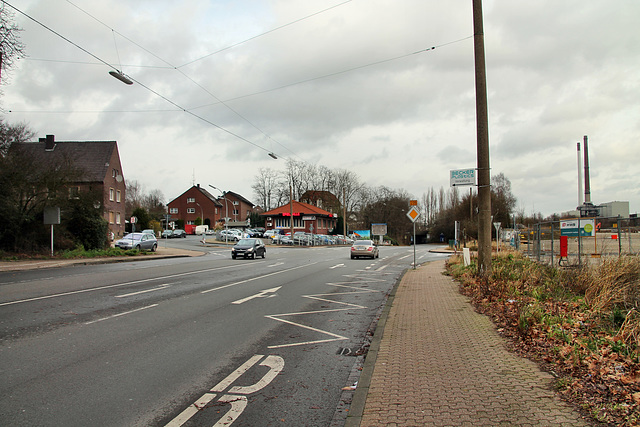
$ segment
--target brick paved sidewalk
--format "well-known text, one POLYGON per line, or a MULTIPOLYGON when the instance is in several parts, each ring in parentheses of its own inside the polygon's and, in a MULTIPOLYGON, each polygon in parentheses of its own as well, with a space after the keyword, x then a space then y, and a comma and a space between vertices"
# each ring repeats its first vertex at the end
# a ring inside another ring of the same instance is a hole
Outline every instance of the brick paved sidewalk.
POLYGON ((346 426, 540 426, 585 426, 589 424, 556 396, 551 388, 552 377, 542 371, 532 362, 507 351, 503 337, 499 336, 488 318, 475 312, 467 298, 459 294, 456 282, 441 274, 444 268, 444 261, 436 261, 406 272, 382 317, 378 329, 382 326, 384 330, 380 342, 375 336, 351 408, 346 426))

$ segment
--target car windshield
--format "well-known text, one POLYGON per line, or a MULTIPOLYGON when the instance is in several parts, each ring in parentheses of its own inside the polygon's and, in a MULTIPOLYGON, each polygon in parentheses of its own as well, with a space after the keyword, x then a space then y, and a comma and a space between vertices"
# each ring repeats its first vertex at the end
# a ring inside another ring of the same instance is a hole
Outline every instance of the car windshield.
POLYGON ((242 239, 236 244, 246 246, 251 246, 255 244, 256 240, 257 239, 242 239))
POLYGON ((130 240, 140 240, 142 236, 142 233, 129 233, 123 237, 123 239, 130 240))

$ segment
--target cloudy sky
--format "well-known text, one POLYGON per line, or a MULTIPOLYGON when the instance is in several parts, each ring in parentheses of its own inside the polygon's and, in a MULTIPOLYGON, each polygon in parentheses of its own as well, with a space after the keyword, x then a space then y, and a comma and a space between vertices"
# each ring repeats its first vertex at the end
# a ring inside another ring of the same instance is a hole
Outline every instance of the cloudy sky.
MULTIPOLYGON (((475 103, 472 16, 471 0, 210 0, 109 0, 11 0, 7 2, 24 13, 15 14, 28 55, 9 76, 3 73, 1 108, 8 123, 26 122, 40 136, 53 133, 58 140, 117 140, 126 180, 137 180, 147 192, 159 188, 169 202, 195 183, 219 187, 255 199, 251 186, 259 168, 283 169, 287 158, 353 171, 368 185, 404 189, 418 198, 430 188, 449 188, 449 170, 476 167, 475 103), (136 82, 130 87, 107 75, 113 69, 121 70, 136 82)), ((640 211, 640 3, 636 0, 536 0, 484 0, 484 16, 492 176, 502 172, 511 181, 518 208, 528 214, 561 212, 576 208, 578 197, 576 144, 588 134, 593 202, 629 201, 631 213, 640 211)))

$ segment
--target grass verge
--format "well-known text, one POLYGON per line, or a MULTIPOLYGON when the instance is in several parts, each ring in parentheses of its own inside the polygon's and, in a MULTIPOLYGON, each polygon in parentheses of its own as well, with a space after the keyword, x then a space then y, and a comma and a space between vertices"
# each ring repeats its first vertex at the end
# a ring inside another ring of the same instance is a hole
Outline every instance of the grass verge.
POLYGON ((631 426, 640 424, 640 312, 640 259, 636 257, 624 257, 604 260, 601 264, 589 266, 579 270, 562 270, 538 264, 517 253, 507 253, 493 258, 491 274, 485 278, 477 277, 475 264, 465 267, 460 257, 452 257, 447 265, 447 272, 459 281, 461 292, 471 298, 477 310, 491 317, 501 334, 509 338, 514 350, 536 361, 556 377, 555 387, 563 397, 591 415, 595 421, 614 425, 631 426))

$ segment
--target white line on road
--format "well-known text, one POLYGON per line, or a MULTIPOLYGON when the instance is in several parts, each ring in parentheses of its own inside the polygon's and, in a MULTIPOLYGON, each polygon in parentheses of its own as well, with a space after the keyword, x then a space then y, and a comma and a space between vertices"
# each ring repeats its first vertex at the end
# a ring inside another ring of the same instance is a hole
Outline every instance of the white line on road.
POLYGON ((144 310, 158 306, 158 304, 155 304, 143 307, 133 310, 117 314, 103 318, 92 321, 86 322, 85 325, 87 325, 95 323, 114 318, 129 314, 140 311, 144 310))
POLYGON ((203 294, 223 289, 252 281, 261 279, 286 272, 317 264, 318 262, 304 265, 283 270, 277 272, 271 273, 265 275, 252 278, 237 282, 232 283, 218 287, 203 291, 200 292, 203 294))
MULTIPOLYGON (((222 267, 219 267, 208 269, 182 273, 140 280, 128 282, 85 289, 37 297, 0 303, 0 306, 4 306, 17 304, 34 301, 54 298, 71 295, 90 292, 107 289, 127 286, 129 285, 147 282, 151 281, 184 276, 231 268, 235 266, 226 266, 222 267)), ((252 264, 256 264, 263 261, 259 261, 252 264)))
POLYGON ((331 269, 335 269, 336 268, 343 267, 346 265, 344 264, 338 264, 329 268, 331 269))
POLYGON ((282 286, 277 287, 265 290, 262 291, 257 294, 248 297, 232 302, 232 304, 241 304, 255 298, 262 298, 274 296, 276 295, 266 295, 271 293, 272 294, 278 291, 281 287, 282 286))
POLYGON ((284 265, 284 262, 277 262, 277 263, 266 266, 268 268, 274 267, 282 265, 284 265))
POLYGON ((140 294, 152 292, 165 289, 171 286, 168 284, 164 284, 160 286, 159 287, 141 291, 126 294, 120 295, 115 296, 115 298, 123 298, 140 294))

